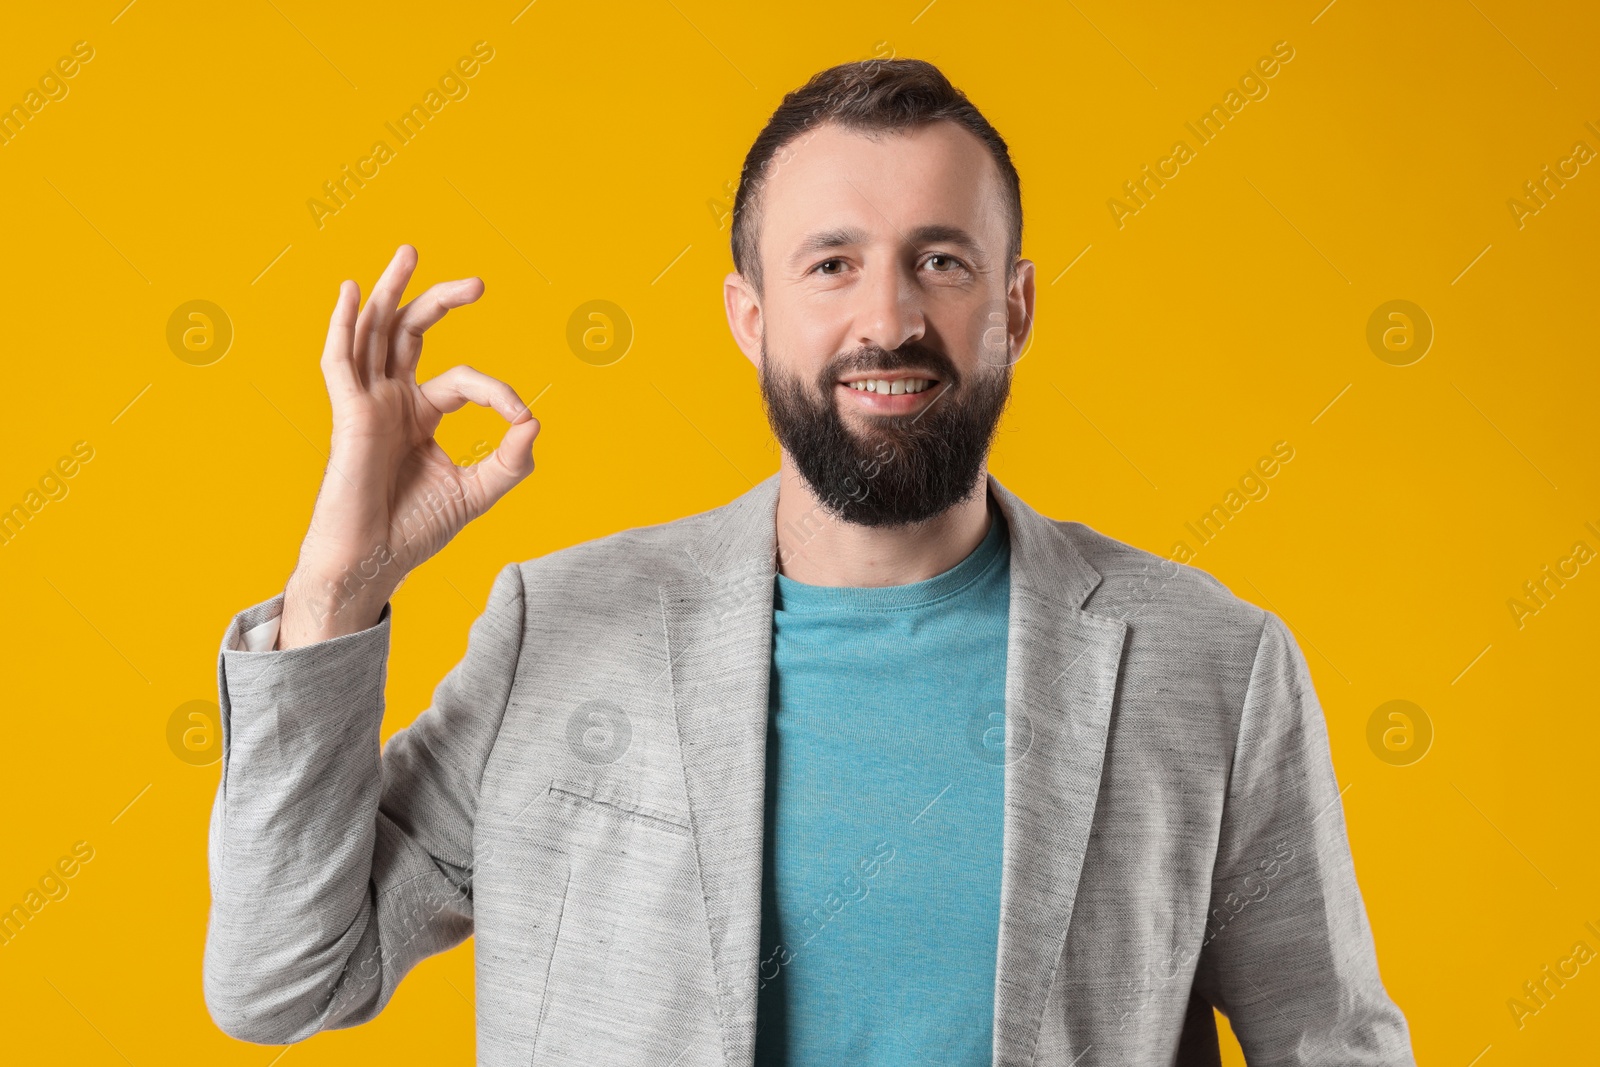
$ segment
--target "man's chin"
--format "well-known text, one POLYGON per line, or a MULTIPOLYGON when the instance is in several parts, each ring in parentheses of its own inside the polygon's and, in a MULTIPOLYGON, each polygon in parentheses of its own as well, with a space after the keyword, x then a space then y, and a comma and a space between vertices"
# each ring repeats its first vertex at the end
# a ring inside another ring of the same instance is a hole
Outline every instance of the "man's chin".
POLYGON ((870 445, 885 440, 903 439, 906 431, 914 424, 904 415, 849 411, 839 413, 839 423, 857 443, 870 445))
POLYGON ((867 447, 879 441, 893 439, 895 427, 892 416, 868 416, 846 416, 840 422, 849 438, 858 446, 867 447))

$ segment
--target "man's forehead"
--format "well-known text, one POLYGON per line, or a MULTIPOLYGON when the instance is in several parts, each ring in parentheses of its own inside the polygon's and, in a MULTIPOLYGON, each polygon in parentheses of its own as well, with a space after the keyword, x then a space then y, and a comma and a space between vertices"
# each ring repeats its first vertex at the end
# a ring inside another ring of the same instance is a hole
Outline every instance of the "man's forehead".
POLYGON ((964 234, 978 242, 993 241, 1003 221, 998 169, 985 146, 973 133, 952 122, 935 122, 901 132, 854 132, 830 123, 807 132, 778 153, 762 197, 765 235, 780 258, 817 247, 822 238, 854 236, 858 240, 891 226, 904 238, 914 240, 911 229, 923 229, 922 239, 957 239, 964 234), (935 232, 940 226, 951 232, 941 235, 935 232))

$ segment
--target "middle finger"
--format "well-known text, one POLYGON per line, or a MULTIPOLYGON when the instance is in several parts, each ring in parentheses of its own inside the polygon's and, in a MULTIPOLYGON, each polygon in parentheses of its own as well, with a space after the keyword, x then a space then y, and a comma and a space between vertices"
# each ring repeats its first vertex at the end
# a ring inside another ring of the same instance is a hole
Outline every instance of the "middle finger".
POLYGON ((416 265, 417 257, 415 247, 404 243, 399 248, 370 293, 367 303, 360 313, 355 327, 356 357, 368 382, 381 378, 386 374, 387 340, 398 302, 416 265))

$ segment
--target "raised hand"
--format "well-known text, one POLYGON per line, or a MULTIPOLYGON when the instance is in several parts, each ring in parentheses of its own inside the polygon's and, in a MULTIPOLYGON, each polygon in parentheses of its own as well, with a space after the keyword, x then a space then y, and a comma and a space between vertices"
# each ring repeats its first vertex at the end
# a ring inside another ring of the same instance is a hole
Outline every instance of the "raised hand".
POLYGON ((417 263, 416 249, 402 244, 357 315, 360 293, 355 281, 341 283, 321 362, 333 412, 330 458, 296 567, 287 585, 277 647, 285 649, 362 630, 375 624, 384 604, 406 576, 535 469, 531 448, 541 426, 510 385, 461 364, 419 384, 415 378, 424 332, 454 308, 476 301, 484 290, 480 278, 438 283, 402 307, 396 307, 417 263), (470 402, 495 409, 511 423, 495 451, 466 469, 457 466, 433 438, 442 417, 470 402))

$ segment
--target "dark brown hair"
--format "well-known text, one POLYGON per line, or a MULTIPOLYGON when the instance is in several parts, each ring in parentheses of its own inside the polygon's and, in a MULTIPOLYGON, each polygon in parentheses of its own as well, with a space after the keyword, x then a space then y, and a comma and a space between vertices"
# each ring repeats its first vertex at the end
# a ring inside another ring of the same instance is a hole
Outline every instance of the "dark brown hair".
POLYGON ((735 269, 749 280, 759 295, 763 288, 758 246, 762 186, 780 151, 794 139, 825 123, 835 123, 852 132, 902 132, 939 121, 954 121, 974 134, 986 145, 1001 175, 1005 211, 1008 217, 1007 278, 1012 278, 1021 252, 1022 218, 1020 180, 1002 136, 933 63, 914 59, 873 59, 837 65, 815 74, 804 86, 787 94, 751 147, 745 159, 734 204, 731 244, 735 269))

